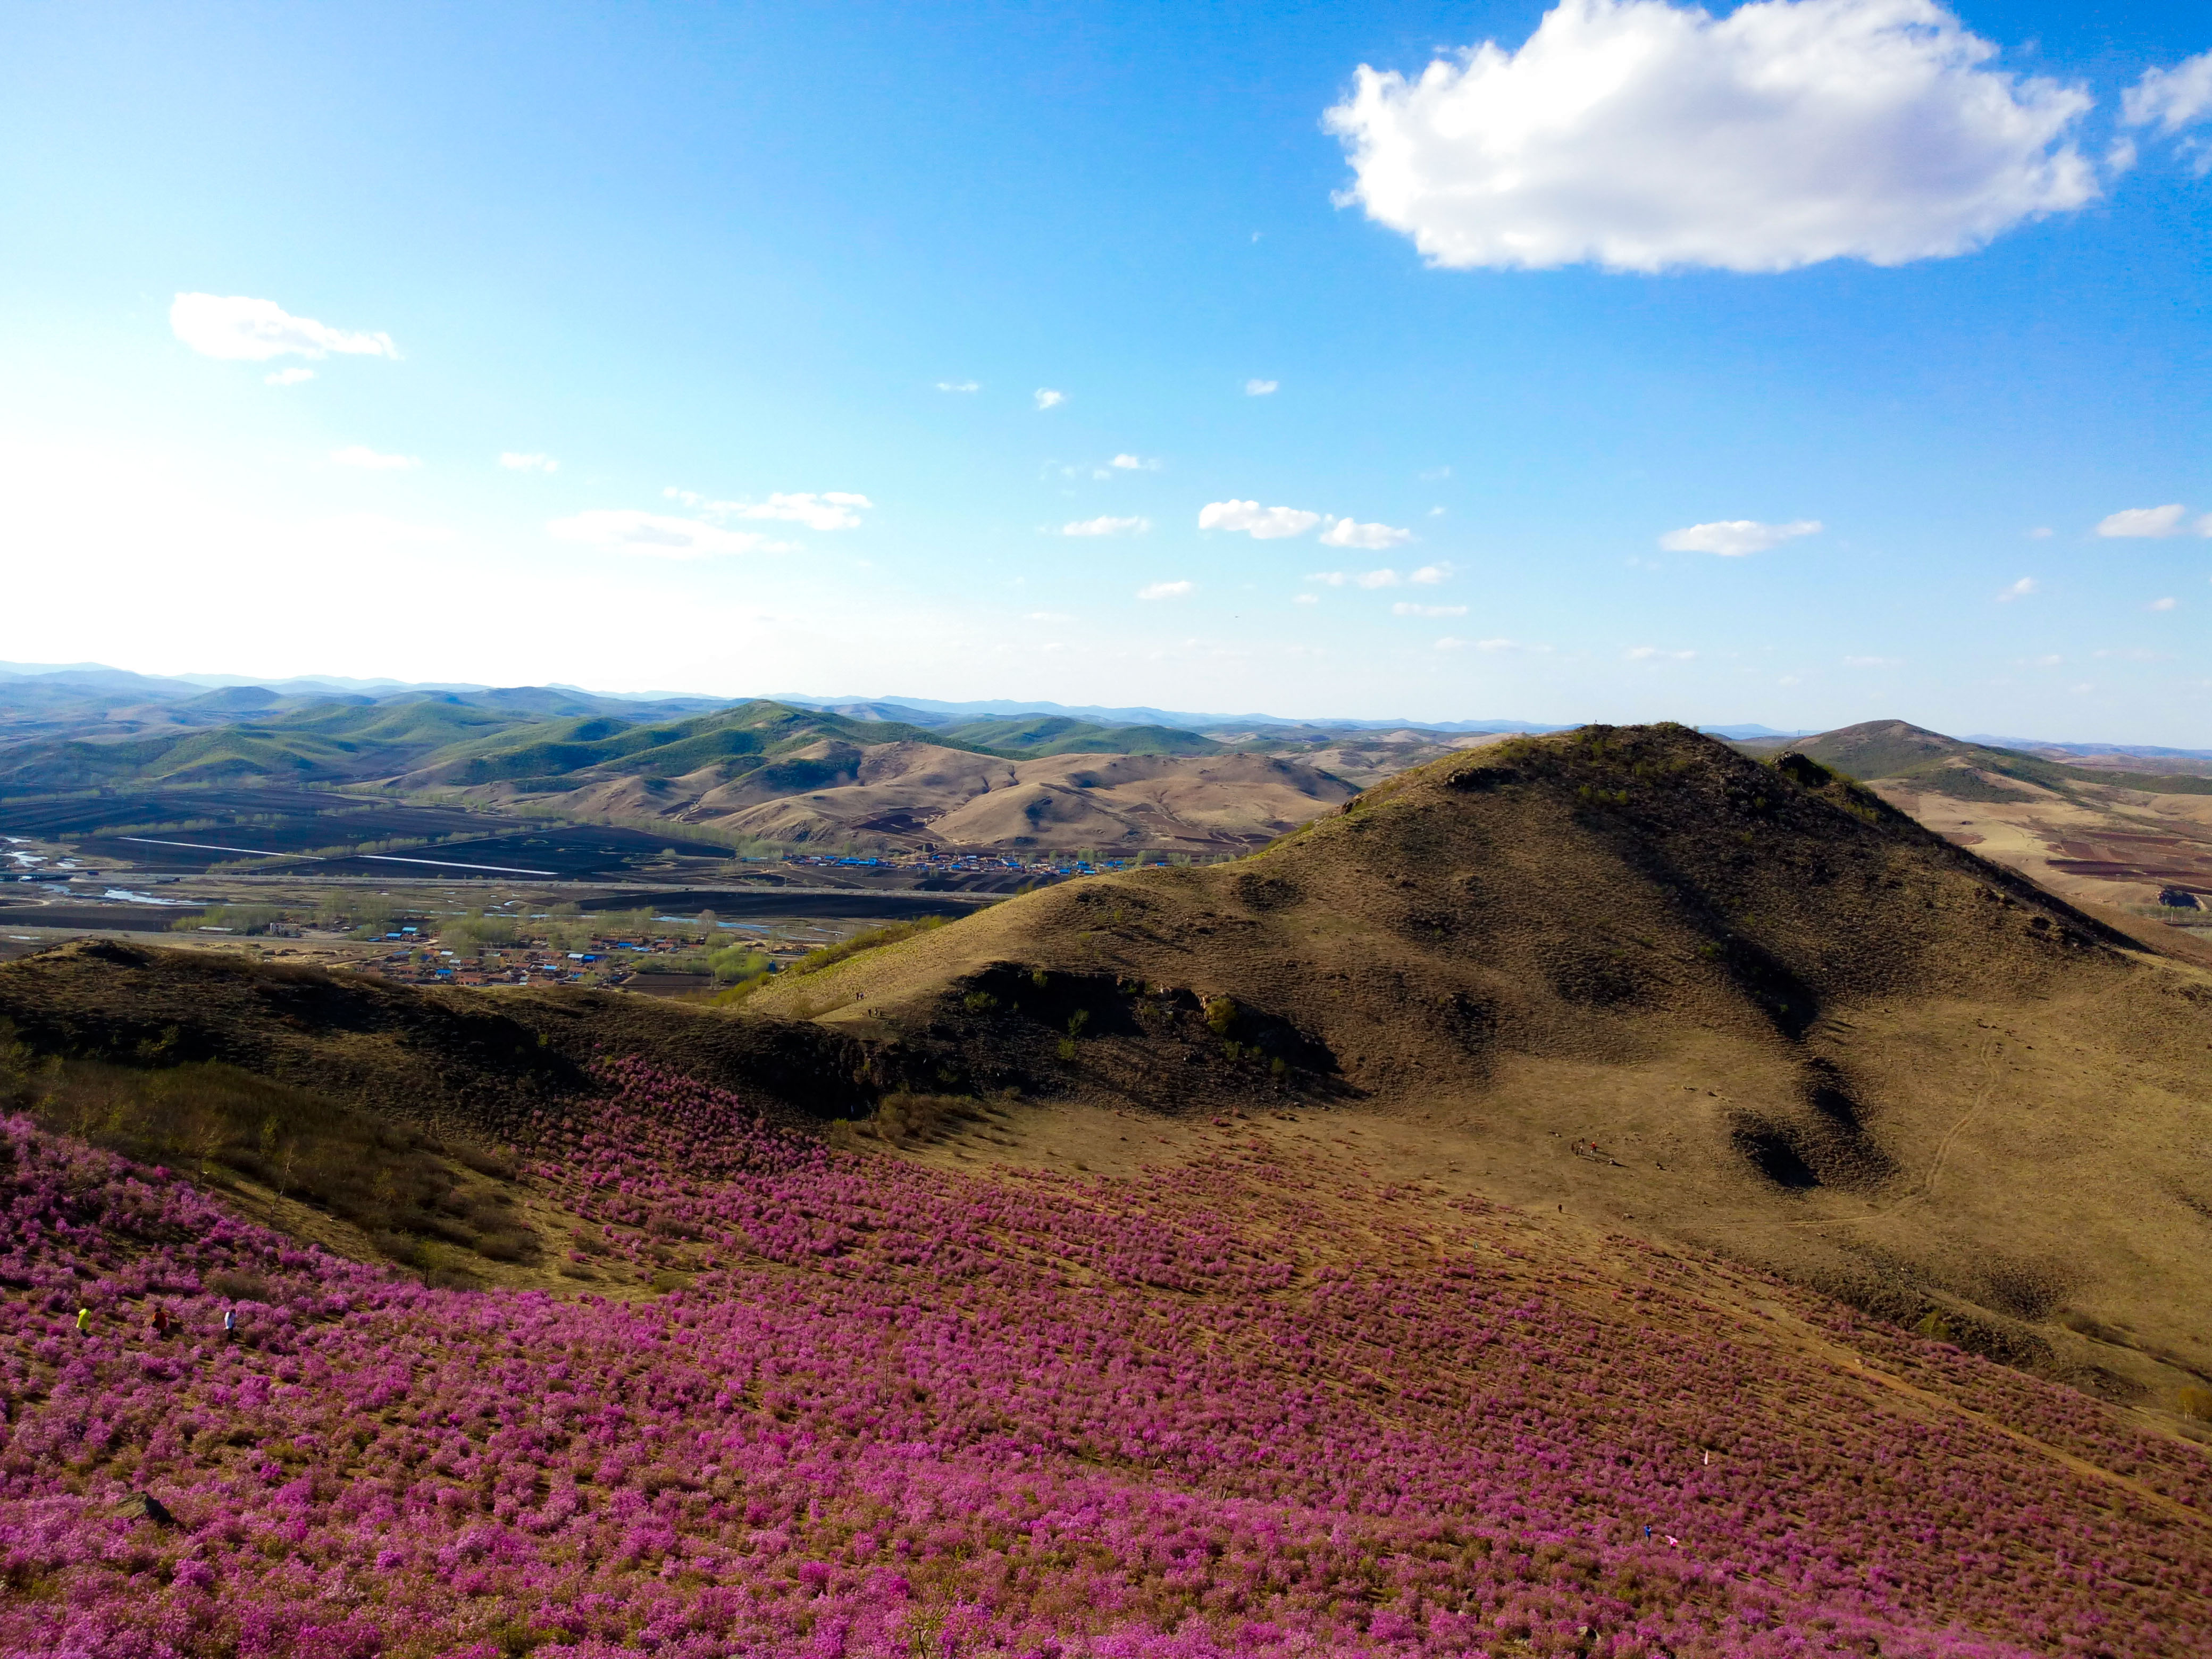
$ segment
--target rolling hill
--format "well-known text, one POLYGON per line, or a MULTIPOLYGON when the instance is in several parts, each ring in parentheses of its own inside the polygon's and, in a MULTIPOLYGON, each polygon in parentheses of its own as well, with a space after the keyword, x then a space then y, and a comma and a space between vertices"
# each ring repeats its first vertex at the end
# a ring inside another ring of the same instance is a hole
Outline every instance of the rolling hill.
POLYGON ((1457 1654, 2180 1659, 2212 1635, 2212 1395, 2207 1288, 2212 975, 2155 955, 1800 755, 1763 764, 1679 726, 1510 741, 1419 769, 1235 863, 1088 878, 769 985, 733 1012, 587 994, 428 992, 177 952, 78 944, 1 966, 0 1337, 9 1407, 0 1478, 15 1594, 0 1600, 9 1651, 398 1653, 1037 1652, 1142 1659, 1457 1654))
POLYGON ((812 1018, 880 1046, 879 1070, 1066 1100, 1090 1113, 1303 1101, 1360 1104, 1407 1171, 1480 1170, 1479 1189, 1521 1203, 1567 1203, 1627 1233, 1695 1241, 1900 1316, 1940 1316, 1995 1351, 2154 1392, 2212 1368, 2205 1246, 2212 1199, 2201 1152, 2212 1136, 2212 981, 1927 831, 1870 793, 1800 757, 1765 767, 1682 728, 1591 729, 1561 738, 1515 740, 1409 773, 1250 859, 1203 870, 1125 872, 1066 884, 759 994, 760 1012, 812 1018), (2082 1328, 2132 1334, 2118 1345, 2083 1338, 2082 1328))
POLYGON ((1901 721, 1867 722, 1786 745, 1868 784, 1891 803, 1960 845, 1969 846, 2081 903, 2142 911, 2176 890, 2212 896, 2212 777, 2077 765, 2023 751, 1953 738, 1901 721))

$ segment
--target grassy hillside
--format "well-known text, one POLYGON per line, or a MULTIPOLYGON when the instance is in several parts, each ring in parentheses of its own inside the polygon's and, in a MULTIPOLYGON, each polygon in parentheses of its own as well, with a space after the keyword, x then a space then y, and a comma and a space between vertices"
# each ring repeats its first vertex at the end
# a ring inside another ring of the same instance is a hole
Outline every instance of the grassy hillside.
POLYGON ((763 1124, 742 1098, 635 1066, 602 1067, 595 1109, 530 1147, 530 1201, 563 1218, 574 1261, 672 1261, 660 1299, 431 1290, 270 1232, 169 1175, 134 1169, 15 1120, 0 1127, 0 1360, 10 1401, 0 1498, 16 1591, 0 1601, 0 1644, 11 1653, 404 1656, 1050 1653, 1097 1659, 1283 1659, 1319 1654, 2002 1659, 2078 1650, 2138 1659, 2201 1652, 2212 1636, 2212 1475, 2202 1455, 2087 1401, 1688 1253, 1620 1250, 1488 1205, 1452 1209, 1326 1154, 1256 1152, 1237 1133, 1139 1177, 1107 1182, 956 1173, 823 1149, 763 1124))
POLYGON ((496 737, 434 755, 418 770, 422 781, 465 787, 497 781, 541 781, 550 787, 570 774, 587 771, 627 776, 686 776, 711 769, 720 781, 727 782, 771 762, 826 740, 863 744, 925 740, 955 748, 971 748, 917 728, 890 722, 861 720, 757 700, 681 721, 634 725, 600 716, 496 737))
POLYGON ((427 694, 382 701, 342 696, 269 713, 276 698, 257 688, 230 688, 178 705, 197 717, 230 718, 227 724, 128 742, 62 741, 26 745, 0 759, 0 789, 25 792, 126 782, 177 782, 260 778, 295 781, 328 781, 395 776, 444 787, 526 781, 556 789, 571 775, 673 777, 712 771, 724 782, 823 741, 866 746, 911 741, 1020 759, 1078 752, 1199 755, 1221 752, 1221 746, 1195 734, 1154 727, 1105 728, 1067 720, 985 720, 949 732, 845 716, 758 700, 672 720, 540 687, 477 694, 427 694))
POLYGON ((1411 1170, 1455 1164, 1487 1171, 1486 1190, 1517 1202, 1570 1202, 1631 1233, 1700 1241, 1913 1318, 1934 1306, 1994 1352, 2124 1378, 2113 1387, 2172 1388, 2168 1360, 2212 1373, 2212 1327, 2179 1311, 2212 1293, 2200 1237, 2212 1190, 2185 1148, 2212 1134, 2212 980, 2140 950, 2014 873, 1974 858, 1802 757, 1765 767, 1685 729, 1657 726, 1516 740, 1407 774, 1255 857, 1220 867, 1103 876, 1032 896, 755 997, 760 1012, 805 1016, 880 1045, 879 1072, 1066 1100, 1087 1109, 1217 1110, 1280 1100, 1359 1105, 1392 1118, 1411 1170), (2080 1343, 2063 1323, 2069 1312, 2137 1333, 2126 1351, 2080 1343))
POLYGON ((28 793, 131 782, 184 783, 256 779, 289 782, 340 781, 389 775, 438 750, 512 726, 528 718, 482 708, 454 695, 430 694, 380 703, 346 696, 264 719, 249 717, 208 729, 113 743, 63 741, 27 745, 0 756, 0 792, 28 793))
POLYGON ((1866 722, 1790 744, 1788 747, 1859 781, 1906 781, 1968 801, 2029 798, 2022 791, 2007 789, 2002 780, 2013 780, 2069 794, 2082 784, 2176 794, 2212 794, 2212 778, 2127 772, 2073 766, 2018 750, 1961 741, 1898 720, 1866 722))
POLYGON ((1800 756, 1765 767, 1679 727, 1516 741, 1424 768, 1237 864, 1090 878, 829 963, 726 1013, 603 994, 431 992, 188 954, 79 944, 0 966, 0 1530, 8 1540, 0 1652, 604 1659, 619 1653, 1045 1654, 1082 1659, 1287 1659, 1323 1654, 1717 1659, 2182 1659, 2212 1642, 2212 1437, 2203 1231, 2212 979, 2157 960, 1800 756))
POLYGON ((1015 757, 1035 758, 1072 753, 1121 753, 1151 755, 1209 755, 1226 752, 1226 746, 1193 732, 1157 726, 1104 726, 1070 718, 1038 716, 985 719, 939 728, 939 740, 975 746, 1015 757))

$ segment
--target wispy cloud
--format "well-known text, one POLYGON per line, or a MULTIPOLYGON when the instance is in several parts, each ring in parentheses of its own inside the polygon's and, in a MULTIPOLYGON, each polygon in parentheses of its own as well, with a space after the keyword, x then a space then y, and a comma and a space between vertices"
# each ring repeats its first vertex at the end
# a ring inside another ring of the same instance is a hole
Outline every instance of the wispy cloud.
POLYGON ((1795 538, 1819 532, 1824 527, 1819 520, 1801 520, 1771 524, 1747 520, 1705 522, 1662 534, 1658 544, 1662 550, 1680 552, 1703 552, 1725 556, 1742 556, 1769 550, 1795 538))
POLYGON ((980 383, 972 380, 941 380, 935 383, 936 389, 944 392, 967 394, 980 392, 980 383))
POLYGON ((1114 469, 1124 471, 1158 471, 1162 464, 1158 458, 1145 458, 1131 453, 1119 453, 1113 457, 1110 465, 1114 469))
POLYGON ((2029 530, 2027 533, 2027 538, 2031 539, 2044 540, 2051 538, 2056 532, 2049 526, 2038 526, 2029 530))
POLYGON ((2040 586, 2037 579, 2024 576, 2000 592, 1996 597, 1998 603, 2007 603, 2018 599, 2033 595, 2039 591, 2040 586))
POLYGON ((2201 520, 2193 526, 2185 522, 2187 509, 2179 502, 2155 507, 2123 509, 2106 516, 2095 527, 2095 534, 2103 538, 2164 538, 2192 533, 2212 536, 2212 516, 2201 520))
POLYGON ((294 365, 264 375, 264 383, 275 386, 289 386, 301 384, 316 379, 315 371, 294 365))
MULTIPOLYGON (((2155 67, 2147 70, 2123 97, 2122 115, 2126 124, 2137 127, 2155 126, 2165 137, 2179 137, 2192 127, 2212 119, 2212 51, 2207 51, 2170 68, 2155 67)), ((2212 146, 2193 135, 2181 139, 2179 149, 2191 157, 2198 173, 2212 171, 2212 146)))
POLYGON ((1378 523, 1359 523, 1347 518, 1334 518, 1317 539, 1322 544, 1379 551, 1412 540, 1413 532, 1378 523))
POLYGON ((244 296, 223 296, 198 293, 179 293, 173 301, 169 318, 175 337, 192 349, 221 359, 258 362, 290 354, 319 360, 333 353, 397 359, 398 353, 388 333, 349 331, 289 313, 271 301, 244 296))
POLYGON ((504 469, 519 471, 550 474, 558 471, 559 464, 556 459, 541 453, 504 452, 499 457, 498 465, 504 469))
POLYGON ((664 489, 663 496, 703 513, 712 520, 767 520, 797 523, 820 532, 861 527, 860 513, 872 509, 872 501, 864 495, 850 492, 775 492, 758 501, 717 501, 672 486, 664 489))
POLYGON ((1311 605, 1319 604, 1318 596, 1309 592, 1302 592, 1293 596, 1291 602, 1299 605, 1311 605))
POLYGON ((1034 392, 1033 398, 1036 409, 1040 411, 1048 410, 1060 405, 1066 400, 1065 393, 1056 389, 1040 387, 1034 392))
POLYGON ((1248 533, 1261 541, 1298 536, 1322 521, 1322 514, 1280 506, 1263 507, 1255 501, 1229 501, 1210 503, 1200 509, 1198 527, 1248 533))
POLYGON ((1402 617, 1453 617, 1465 616, 1470 608, 1465 605, 1428 605, 1409 602, 1397 602, 1392 607, 1393 614, 1402 617))
POLYGON ((1453 573, 1454 568, 1450 562, 1441 561, 1418 568, 1408 574, 1407 580, 1413 585, 1431 586, 1441 584, 1453 573))
POLYGON ((1151 520, 1139 516, 1122 517, 1101 516, 1094 519, 1065 524, 1059 533, 1064 536, 1082 538, 1107 537, 1145 533, 1152 529, 1151 520))
POLYGON ((1066 623, 1075 620, 1073 614, 1042 611, 1025 613, 1024 620, 1043 623, 1066 623))
POLYGON ((1194 591, 1196 584, 1190 580, 1155 582, 1140 588, 1135 596, 1140 600, 1157 600, 1185 597, 1194 591))
POLYGON ((706 521, 629 509, 588 510, 548 524, 548 531, 556 539, 614 552, 681 561, 795 550, 793 544, 773 540, 757 532, 732 531, 706 521))
POLYGON ((1450 652, 1466 648, 1469 642, 1462 639, 1447 635, 1435 641, 1433 648, 1438 651, 1450 652))
POLYGON ((2180 605, 2177 597, 2163 597, 2151 602, 2146 606, 2147 610, 2161 612, 2177 610, 2180 605))
POLYGON ((1686 661, 1694 659, 1698 653, 1693 650, 1669 650, 1647 645, 1630 648, 1624 654, 1626 659, 1632 661, 1686 661))
POLYGON ((1429 566, 1416 571, 1409 577, 1401 575, 1395 568, 1384 568, 1362 573, 1335 571, 1310 573, 1304 579, 1307 581, 1340 587, 1350 585, 1369 589, 1396 587, 1408 581, 1428 586, 1442 580, 1449 567, 1429 566))
POLYGON ((421 465, 419 458, 398 454, 379 453, 363 445, 350 445, 331 451, 330 460, 343 465, 372 471, 396 471, 414 469, 421 465))
POLYGON ((1892 667, 1902 665, 1903 659, 1868 655, 1847 655, 1841 659, 1844 666, 1857 668, 1892 667))
POLYGON ((1262 397, 1274 394, 1279 389, 1279 381, 1273 380, 1266 380, 1255 378, 1247 380, 1243 388, 1245 395, 1254 397, 1262 397))

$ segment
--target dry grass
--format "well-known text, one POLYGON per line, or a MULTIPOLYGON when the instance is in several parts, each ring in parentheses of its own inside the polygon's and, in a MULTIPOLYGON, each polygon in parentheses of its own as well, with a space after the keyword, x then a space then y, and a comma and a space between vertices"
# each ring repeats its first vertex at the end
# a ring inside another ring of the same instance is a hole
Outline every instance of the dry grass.
POLYGON ((501 1184, 515 1174, 512 1158, 500 1151, 447 1142, 363 1109, 216 1062, 143 1070, 96 1060, 31 1060, 9 1031, 0 1032, 0 1106, 27 1112, 43 1125, 150 1164, 164 1165, 234 1194, 250 1188, 266 1196, 264 1219, 277 1220, 286 1202, 311 1206, 358 1229, 381 1255, 449 1284, 481 1283, 470 1261, 531 1263, 540 1255, 538 1238, 501 1184))

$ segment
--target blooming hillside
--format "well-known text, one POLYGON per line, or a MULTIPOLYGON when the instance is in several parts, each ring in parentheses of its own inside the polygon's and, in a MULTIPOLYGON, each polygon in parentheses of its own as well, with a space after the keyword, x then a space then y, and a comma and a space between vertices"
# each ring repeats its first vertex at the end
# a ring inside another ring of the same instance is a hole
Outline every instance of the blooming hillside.
POLYGON ((650 1303, 428 1290, 313 1252, 222 1213, 183 1182, 10 1121, 0 1133, 1 1647, 7 1654, 276 1656, 896 1654, 2184 1655, 2212 1648, 2212 1467, 2192 1448, 2136 1434, 2098 1404, 1759 1281, 1620 1240, 1605 1262, 1576 1263, 1551 1232, 1504 1211, 1437 1206, 1229 1140, 1212 1163, 1135 1182, 969 1177, 823 1147, 767 1127, 727 1094, 619 1062, 589 1123, 544 1117, 532 1175, 599 1229, 593 1247, 681 1266, 690 1285, 650 1303))

